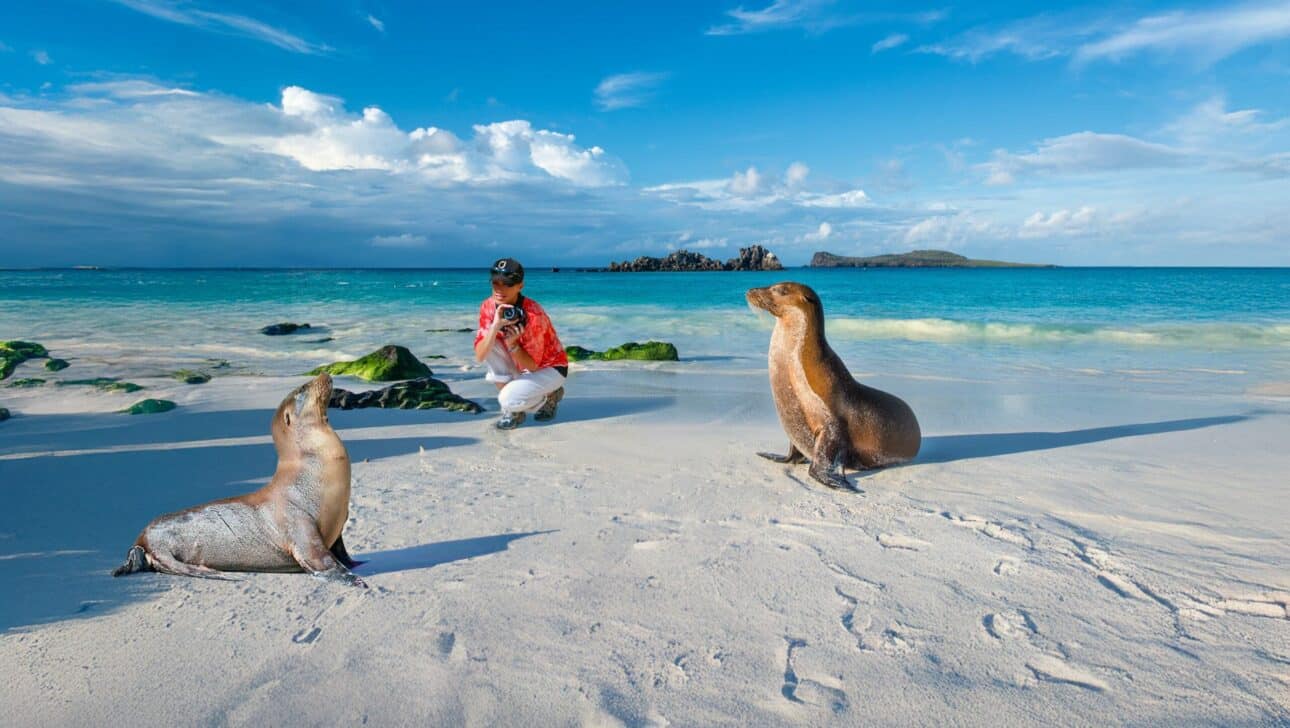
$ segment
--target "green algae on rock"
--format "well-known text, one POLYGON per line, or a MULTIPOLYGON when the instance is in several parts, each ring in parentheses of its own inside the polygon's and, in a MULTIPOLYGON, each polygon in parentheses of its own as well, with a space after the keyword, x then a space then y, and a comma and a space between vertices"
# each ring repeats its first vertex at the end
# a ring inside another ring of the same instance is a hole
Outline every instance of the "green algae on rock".
POLYGON ((65 360, 57 358, 51 358, 45 362, 44 366, 46 370, 54 372, 63 370, 69 367, 69 363, 65 360))
POLYGON ((33 358, 43 358, 48 357, 48 351, 41 345, 36 343, 13 340, 14 341, 0 341, 0 380, 8 378, 19 364, 33 358))
POLYGON ((129 382, 122 382, 115 378, 105 377, 98 378, 77 380, 69 380, 57 382, 58 386, 73 385, 78 385, 93 386, 102 391, 111 392, 121 392, 130 393, 138 391, 145 387, 129 382))
POLYGON ((329 405, 333 408, 346 409, 376 407, 380 408, 421 409, 441 408, 455 411, 475 413, 484 411, 480 405, 451 392, 447 384, 430 376, 401 382, 379 390, 355 393, 342 389, 334 389, 329 405))
POLYGON ((208 383, 212 377, 202 372, 187 369, 183 369, 171 373, 171 377, 184 383, 192 385, 208 383))
POLYGON ((11 388, 31 388, 41 386, 46 383, 46 379, 36 378, 25 378, 12 381, 7 386, 11 388))
POLYGON ((141 400, 121 412, 133 415, 142 414, 150 414, 166 412, 175 409, 176 405, 173 401, 153 399, 152 398, 141 400))
POLYGON ((415 379, 432 376, 432 370, 418 359, 405 347, 396 345, 388 345, 357 360, 320 366, 309 372, 308 376, 315 376, 324 372, 337 376, 352 376, 369 381, 394 381, 415 379))
POLYGON ((565 352, 569 359, 573 361, 594 360, 606 361, 613 360, 624 360, 675 361, 679 360, 677 349, 673 344, 666 342, 648 341, 642 344, 631 342, 599 352, 576 346, 566 347, 565 352))

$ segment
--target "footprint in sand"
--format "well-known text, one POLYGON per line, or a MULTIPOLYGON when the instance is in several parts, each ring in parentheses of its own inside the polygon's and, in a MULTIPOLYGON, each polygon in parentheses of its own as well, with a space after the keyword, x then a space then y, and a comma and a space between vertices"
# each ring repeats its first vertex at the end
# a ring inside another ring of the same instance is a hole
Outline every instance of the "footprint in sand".
POLYGON ((1081 668, 1074 666, 1059 658, 1049 655, 1041 655, 1028 660, 1025 666, 1032 671, 1039 680, 1043 681, 1068 684, 1086 689, 1102 692, 1109 689, 1107 684, 1091 673, 1081 668))
POLYGON ((988 614, 982 619, 982 625, 991 636, 1000 640, 1011 640, 1021 638, 1029 638, 1037 634, 1038 628, 1026 612, 1019 610, 988 614))
POLYGON ((909 536, 885 533, 880 533, 877 537, 878 543, 886 549, 895 549, 917 551, 921 551, 931 546, 929 542, 909 536))
POLYGON ((1024 534, 987 519, 970 515, 956 515, 945 510, 939 514, 955 526, 973 529, 989 537, 1030 550, 1034 548, 1033 541, 1024 534))
POLYGON ((794 665, 794 651, 808 646, 804 640, 785 636, 787 646, 783 686, 780 691, 784 698, 791 703, 824 707, 836 714, 846 711, 849 706, 847 694, 839 687, 825 684, 819 680, 799 676, 794 665))

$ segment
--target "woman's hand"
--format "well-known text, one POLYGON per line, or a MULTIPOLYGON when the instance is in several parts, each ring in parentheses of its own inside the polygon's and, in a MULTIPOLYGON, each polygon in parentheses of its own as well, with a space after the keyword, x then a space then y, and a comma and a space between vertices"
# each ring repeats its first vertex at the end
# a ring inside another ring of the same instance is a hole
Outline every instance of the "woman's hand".
POLYGON ((518 341, 523 331, 523 327, 519 325, 508 325, 503 330, 503 340, 508 349, 512 350, 518 345, 518 341))
POLYGON ((498 304, 495 308, 493 318, 489 330, 490 335, 496 334, 506 323, 502 315, 502 310, 514 307, 509 304, 498 304))

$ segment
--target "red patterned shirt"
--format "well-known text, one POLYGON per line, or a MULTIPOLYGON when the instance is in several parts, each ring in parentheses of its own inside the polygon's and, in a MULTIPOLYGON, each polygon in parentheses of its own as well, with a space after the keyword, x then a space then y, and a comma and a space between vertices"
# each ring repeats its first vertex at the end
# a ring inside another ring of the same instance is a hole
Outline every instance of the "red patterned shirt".
MULTIPOLYGON (((568 365, 568 358, 552 324, 549 317, 539 303, 528 297, 523 297, 521 303, 525 316, 526 323, 518 341, 519 346, 533 359, 538 369, 568 365)), ((492 324, 498 302, 490 296, 481 303, 479 315, 479 327, 475 335, 474 345, 479 344, 492 324)), ((498 341, 503 338, 500 328, 497 334, 498 341)))

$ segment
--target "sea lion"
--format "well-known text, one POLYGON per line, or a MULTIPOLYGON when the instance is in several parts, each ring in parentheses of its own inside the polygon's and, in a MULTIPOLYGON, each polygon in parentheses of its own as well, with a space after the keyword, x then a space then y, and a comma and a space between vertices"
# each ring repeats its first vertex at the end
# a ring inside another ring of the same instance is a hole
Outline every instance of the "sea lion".
POLYGON ((330 375, 324 373, 290 393, 277 408, 270 428, 279 463, 269 484, 250 494, 215 501, 158 517, 144 528, 121 566, 112 572, 113 576, 149 570, 178 575, 225 579, 224 571, 302 572, 362 587, 367 585, 349 569, 357 565, 345 550, 341 531, 347 521, 351 486, 350 461, 346 449, 328 422, 327 411, 333 388, 330 375))
POLYGON ((769 378, 778 416, 790 440, 787 455, 757 453, 778 463, 801 463, 809 456, 811 477, 831 488, 848 487, 844 471, 840 473, 838 466, 860 471, 908 461, 918 453, 921 442, 920 426, 910 407, 901 398, 858 383, 825 339, 823 307, 816 293, 807 286, 793 282, 782 282, 771 286, 747 290, 746 299, 751 306, 769 311, 776 319, 769 347, 769 378))

